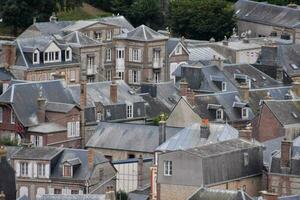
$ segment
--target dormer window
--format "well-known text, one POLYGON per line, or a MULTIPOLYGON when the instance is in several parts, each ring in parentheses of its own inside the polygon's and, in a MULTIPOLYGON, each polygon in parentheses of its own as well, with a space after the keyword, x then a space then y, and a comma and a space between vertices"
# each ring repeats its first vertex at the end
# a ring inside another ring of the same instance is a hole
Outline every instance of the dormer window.
POLYGON ((68 47, 65 52, 65 61, 72 61, 72 49, 69 47, 68 47))
POLYGON ((106 40, 110 41, 112 38, 112 31, 111 30, 107 30, 106 35, 106 40))
POLYGON ((60 62, 61 60, 61 50, 53 41, 47 48, 44 53, 44 63, 60 62))
POLYGON ((68 164, 64 164, 63 167, 63 176, 66 177, 72 177, 73 173, 73 171, 72 166, 68 164))
POLYGON ((227 86, 226 82, 222 82, 222 91, 227 91, 227 86))
POLYGON ((182 53, 182 49, 181 45, 178 45, 175 50, 175 55, 181 55, 182 53))
POLYGON ((247 107, 243 107, 245 108, 242 108, 242 119, 248 119, 249 113, 249 109, 247 107))
POLYGON ((219 121, 223 120, 223 109, 219 108, 221 109, 216 110, 216 120, 219 121))
POLYGON ((33 53, 33 64, 39 64, 40 62, 40 58, 38 49, 37 51, 36 49, 33 53))

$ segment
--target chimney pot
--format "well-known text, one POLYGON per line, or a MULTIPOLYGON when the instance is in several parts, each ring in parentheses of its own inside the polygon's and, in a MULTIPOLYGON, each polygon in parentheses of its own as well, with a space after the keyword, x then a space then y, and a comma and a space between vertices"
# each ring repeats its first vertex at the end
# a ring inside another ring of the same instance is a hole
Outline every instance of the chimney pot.
POLYGON ((37 99, 37 107, 38 105, 37 115, 39 123, 45 122, 46 114, 46 101, 45 97, 44 97, 42 92, 42 88, 40 88, 39 91, 39 97, 37 99))
POLYGON ((159 117, 161 118, 159 124, 159 145, 160 145, 166 141, 166 123, 164 114, 163 114, 159 117))
POLYGON ((188 87, 186 98, 187 96, 187 100, 193 107, 195 104, 195 96, 194 91, 189 88, 188 87))
POLYGON ((252 127, 251 123, 247 125, 244 129, 239 131, 239 137, 250 141, 253 140, 252 133, 252 127))
POLYGON ((187 96, 188 86, 188 84, 185 79, 182 79, 180 82, 180 95, 183 96, 187 96))
POLYGON ((209 135, 210 135, 209 124, 209 120, 207 119, 203 119, 200 126, 200 138, 203 138, 208 139, 209 135))
POLYGON ((240 85, 240 89, 242 94, 242 101, 245 102, 249 102, 249 85, 246 83, 244 83, 240 85))
POLYGON ((90 149, 88 151, 88 166, 91 170, 93 168, 94 164, 94 150, 90 149))
POLYGON ((110 96, 111 100, 113 103, 117 103, 118 96, 117 98, 118 94, 117 93, 117 84, 115 80, 113 81, 112 82, 110 86, 110 96))
POLYGON ((85 80, 83 80, 82 82, 81 80, 80 87, 80 106, 82 110, 84 110, 86 106, 87 100, 87 84, 85 80))

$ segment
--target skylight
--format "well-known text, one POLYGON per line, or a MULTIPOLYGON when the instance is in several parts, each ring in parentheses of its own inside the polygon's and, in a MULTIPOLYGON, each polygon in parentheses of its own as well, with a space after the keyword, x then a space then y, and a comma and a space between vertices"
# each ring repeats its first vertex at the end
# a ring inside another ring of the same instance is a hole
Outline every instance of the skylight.
POLYGON ((290 66, 295 70, 300 68, 295 64, 290 64, 290 66))
POLYGON ((298 115, 294 112, 291 113, 293 117, 297 119, 298 117, 298 115))

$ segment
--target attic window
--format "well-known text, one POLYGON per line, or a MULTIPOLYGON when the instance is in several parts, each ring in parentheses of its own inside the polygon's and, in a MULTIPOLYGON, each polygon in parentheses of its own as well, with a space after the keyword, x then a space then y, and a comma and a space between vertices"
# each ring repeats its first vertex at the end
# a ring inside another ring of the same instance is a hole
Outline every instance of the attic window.
POLYGON ((65 52, 65 61, 72 61, 72 57, 71 54, 72 56, 72 51, 70 47, 68 47, 65 52))
POLYGON ((299 69, 299 67, 295 64, 290 64, 291 67, 295 70, 299 69))
POLYGON ((291 114, 296 120, 298 117, 298 115, 294 112, 292 112, 291 114))
POLYGON ((261 76, 263 80, 266 80, 266 77, 265 76, 261 76))
POLYGON ((219 108, 221 109, 216 110, 216 120, 219 121, 223 120, 223 109, 219 108))
POLYGON ((222 91, 227 91, 227 86, 226 82, 222 82, 222 91))
POLYGON ((181 45, 179 45, 176 47, 175 54, 176 55, 181 55, 182 53, 182 49, 181 45))
POLYGON ((242 119, 248 119, 249 113, 249 111, 247 107, 243 107, 245 108, 242 108, 242 119))
POLYGON ((72 166, 68 164, 64 164, 63 167, 63 176, 66 177, 72 177, 72 166))
POLYGON ((36 50, 33 52, 33 64, 39 64, 40 63, 39 60, 40 60, 39 56, 39 52, 40 51, 36 50))

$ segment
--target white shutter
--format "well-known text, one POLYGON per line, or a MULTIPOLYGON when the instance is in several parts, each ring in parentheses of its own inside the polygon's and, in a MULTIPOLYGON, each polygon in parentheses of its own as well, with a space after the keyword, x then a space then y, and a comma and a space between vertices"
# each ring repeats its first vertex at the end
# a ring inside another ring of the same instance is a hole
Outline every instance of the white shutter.
POLYGON ((139 70, 136 72, 138 73, 137 76, 138 74, 137 80, 139 84, 141 81, 141 71, 139 70))
POLYGON ((38 146, 41 147, 43 146, 43 136, 38 136, 39 138, 39 142, 38 146))
POLYGON ((50 176, 50 168, 49 164, 46 164, 45 167, 45 175, 48 179, 50 176))
POLYGON ((141 62, 142 62, 142 52, 143 54, 142 49, 138 49, 138 61, 141 62))
POLYGON ((32 177, 33 173, 32 175, 33 170, 33 166, 32 162, 29 162, 28 165, 28 176, 31 177, 32 177))
POLYGON ((37 177, 37 163, 33 163, 33 177, 37 177))
POLYGON ((50 187, 48 189, 49 193, 48 191, 49 194, 54 194, 54 188, 50 187))
POLYGON ((35 136, 34 135, 30 135, 30 142, 35 145, 35 136))
POLYGON ((78 136, 80 136, 80 122, 78 121, 76 121, 76 131, 75 135, 78 136))
POLYGON ((15 169, 17 178, 18 177, 20 176, 20 164, 17 160, 15 163, 15 169))
POLYGON ((132 57, 133 59, 132 48, 129 48, 129 61, 131 61, 133 60, 132 57))
POLYGON ((73 123, 69 122, 67 124, 67 136, 70 137, 71 137, 71 132, 72 124, 73 123))
POLYGON ((133 79, 132 74, 132 70, 128 70, 128 83, 131 84, 132 84, 132 77, 133 79))
POLYGON ((79 194, 83 194, 83 190, 79 190, 79 194))

